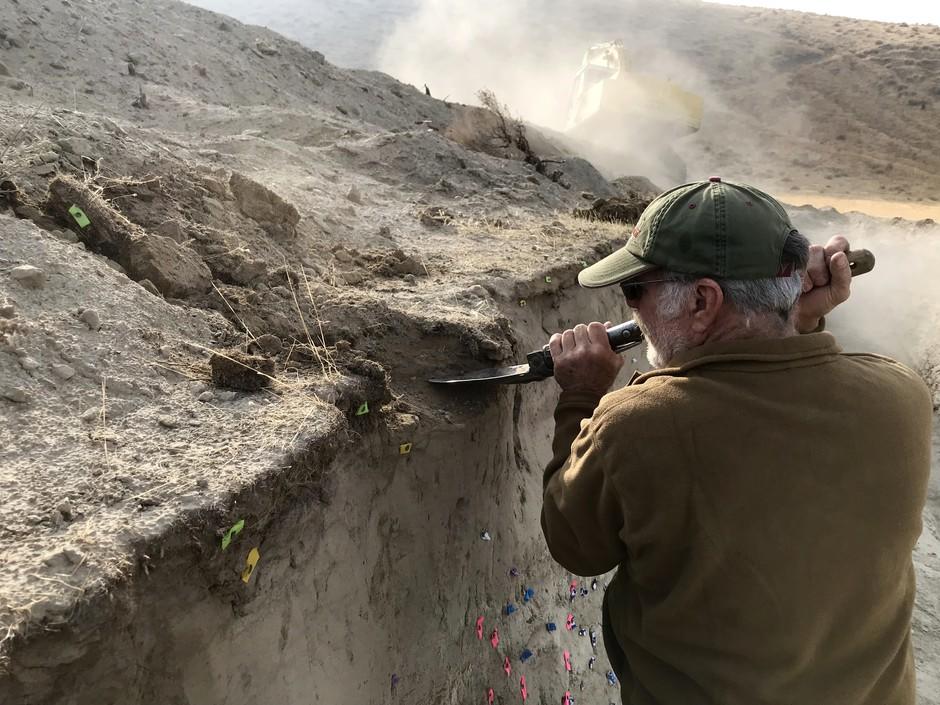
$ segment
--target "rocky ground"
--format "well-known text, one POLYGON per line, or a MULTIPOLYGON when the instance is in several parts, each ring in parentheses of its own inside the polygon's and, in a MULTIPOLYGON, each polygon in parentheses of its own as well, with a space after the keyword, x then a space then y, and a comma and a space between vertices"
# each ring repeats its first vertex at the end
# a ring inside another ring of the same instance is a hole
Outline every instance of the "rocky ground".
MULTIPOLYGON (((454 393, 426 385, 426 377, 511 362, 575 320, 628 315, 618 297, 576 291, 575 273, 622 242, 625 226, 571 216, 600 197, 623 196, 628 211, 654 187, 639 179, 611 182, 549 138, 529 132, 538 153, 565 160, 540 169, 494 137, 490 117, 431 97, 382 73, 338 69, 318 53, 270 32, 176 2, 63 1, 41 7, 15 1, 0 8, 0 496, 0 699, 4 702, 350 702, 478 700, 493 686, 497 703, 515 700, 523 675, 538 701, 557 702, 567 688, 589 703, 611 695, 602 643, 592 644, 604 579, 578 583, 577 602, 569 597, 571 581, 547 556, 538 528, 539 469, 547 459, 553 386, 454 393), (564 629, 569 612, 585 631, 564 629)), ((836 231, 856 233, 857 244, 890 253, 894 242, 919 243, 936 230, 931 223, 893 223, 808 209, 798 215, 817 241, 836 231)), ((940 702, 937 675, 928 667, 938 653, 937 593, 922 592, 916 625, 925 703, 940 702)), ((930 514, 919 562, 923 585, 936 571, 936 514, 930 514)), ((891 272, 929 275, 925 257, 886 258, 891 272)), ((932 374, 930 340, 910 345, 907 360, 932 374)), ((859 310, 885 317, 885 302, 861 290, 859 310)))

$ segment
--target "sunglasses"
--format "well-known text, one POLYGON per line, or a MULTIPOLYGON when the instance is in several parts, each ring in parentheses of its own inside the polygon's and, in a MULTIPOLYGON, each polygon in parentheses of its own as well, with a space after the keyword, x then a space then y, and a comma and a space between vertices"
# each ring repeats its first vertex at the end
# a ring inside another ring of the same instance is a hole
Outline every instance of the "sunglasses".
POLYGON ((621 282, 620 286, 627 301, 636 301, 642 298, 645 286, 649 284, 672 282, 676 280, 670 279, 661 279, 659 280, 650 280, 638 282, 621 282))

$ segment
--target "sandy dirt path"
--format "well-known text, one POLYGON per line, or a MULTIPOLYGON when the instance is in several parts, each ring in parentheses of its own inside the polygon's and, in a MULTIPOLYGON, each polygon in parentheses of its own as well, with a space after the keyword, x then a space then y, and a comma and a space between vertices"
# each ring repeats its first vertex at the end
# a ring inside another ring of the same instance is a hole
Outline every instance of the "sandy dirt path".
POLYGON ((927 203, 870 199, 860 199, 817 194, 781 193, 777 196, 784 202, 799 205, 809 205, 819 208, 829 207, 834 208, 844 213, 854 211, 877 217, 891 218, 898 217, 910 220, 921 220, 929 218, 940 222, 940 203, 932 204, 927 203))

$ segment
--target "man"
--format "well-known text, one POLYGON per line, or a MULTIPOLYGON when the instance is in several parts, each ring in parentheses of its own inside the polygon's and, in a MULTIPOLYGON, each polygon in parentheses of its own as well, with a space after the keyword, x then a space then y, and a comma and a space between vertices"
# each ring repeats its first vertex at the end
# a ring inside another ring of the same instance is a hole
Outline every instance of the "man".
POLYGON ((554 456, 545 473, 542 525, 552 556, 574 574, 596 575, 620 566, 604 597, 604 644, 621 685, 623 702, 632 705, 915 705, 915 689, 910 630, 915 581, 911 552, 919 534, 929 469, 932 404, 926 385, 905 366, 882 356, 842 353, 831 333, 823 332, 823 316, 849 296, 848 242, 836 237, 825 247, 812 246, 793 228, 781 204, 756 189, 713 179, 668 190, 647 207, 626 246, 582 272, 578 280, 587 288, 620 284, 646 337, 652 371, 607 394, 623 362, 608 346, 604 324, 580 325, 550 339, 556 379, 562 390, 555 414, 554 456))

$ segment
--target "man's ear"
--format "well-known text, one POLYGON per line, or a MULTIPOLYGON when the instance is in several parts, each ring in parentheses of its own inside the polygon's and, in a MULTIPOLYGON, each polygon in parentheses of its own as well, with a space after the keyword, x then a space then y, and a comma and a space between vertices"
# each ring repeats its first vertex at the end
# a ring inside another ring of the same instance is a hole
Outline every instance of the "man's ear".
POLYGON ((724 294, 719 284, 712 279, 705 278, 696 281, 692 299, 691 322, 692 332, 699 334, 704 334, 712 328, 724 303, 724 294))

